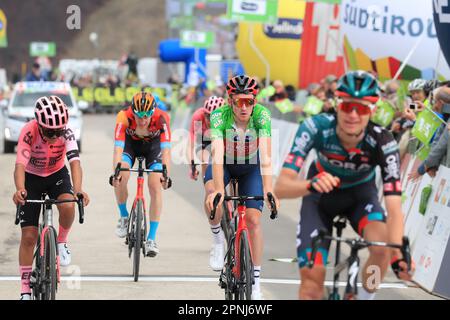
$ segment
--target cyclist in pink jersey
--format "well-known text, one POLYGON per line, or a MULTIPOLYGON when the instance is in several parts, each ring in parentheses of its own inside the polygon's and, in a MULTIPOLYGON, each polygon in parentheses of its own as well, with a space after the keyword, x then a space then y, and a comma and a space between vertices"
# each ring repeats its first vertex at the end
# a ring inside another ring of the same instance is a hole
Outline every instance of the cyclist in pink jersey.
MULTIPOLYGON (((191 163, 196 163, 194 159, 199 158, 202 166, 202 178, 205 174, 209 161, 211 140, 210 139, 210 114, 216 109, 221 107, 225 104, 225 100, 223 98, 215 96, 210 96, 205 102, 203 107, 196 110, 192 116, 190 128, 189 152, 188 156, 191 163)), ((192 168, 190 166, 189 171, 190 179, 197 180, 199 173, 199 171, 192 172, 192 168)))
MULTIPOLYGON (((23 205, 20 217, 22 232, 19 254, 19 260, 21 280, 21 300, 31 300, 30 280, 33 258, 33 251, 37 241, 40 205, 36 204, 25 203, 25 199, 40 199, 42 193, 46 193, 51 198, 60 200, 74 198, 79 193, 83 195, 85 207, 89 202, 89 197, 82 189, 82 172, 77 144, 72 130, 68 125, 69 116, 67 108, 63 101, 58 96, 42 97, 37 100, 35 108, 35 119, 27 123, 22 130, 18 141, 16 162, 14 174, 16 189, 13 198, 14 203, 23 205), (70 165, 72 182, 64 162, 66 156, 70 165)), ((75 212, 74 203, 66 203, 57 205, 59 213, 58 251, 60 259, 60 266, 69 266, 71 259, 71 254, 67 246, 68 234, 74 220, 75 212)))

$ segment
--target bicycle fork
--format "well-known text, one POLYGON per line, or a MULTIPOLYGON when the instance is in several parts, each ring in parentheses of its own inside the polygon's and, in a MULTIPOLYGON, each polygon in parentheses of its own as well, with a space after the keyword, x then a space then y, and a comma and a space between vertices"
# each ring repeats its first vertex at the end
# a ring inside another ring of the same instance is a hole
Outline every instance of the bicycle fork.
POLYGON ((349 256, 348 265, 348 272, 347 283, 345 292, 344 296, 344 300, 353 300, 357 299, 358 288, 357 287, 357 278, 359 273, 360 265, 360 260, 357 254, 358 249, 356 248, 352 248, 350 258, 349 256))

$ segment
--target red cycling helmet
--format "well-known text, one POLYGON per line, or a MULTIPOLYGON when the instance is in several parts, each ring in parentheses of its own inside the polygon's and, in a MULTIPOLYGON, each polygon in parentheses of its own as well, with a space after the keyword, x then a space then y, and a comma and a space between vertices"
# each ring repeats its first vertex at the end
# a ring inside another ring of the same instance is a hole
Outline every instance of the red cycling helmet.
POLYGON ((35 107, 35 117, 39 125, 45 128, 50 129, 60 129, 64 128, 67 124, 69 119, 68 109, 62 99, 57 96, 52 95, 48 97, 44 96, 39 98, 36 102, 35 107))
POLYGON ((210 114, 216 109, 221 107, 224 105, 225 101, 222 97, 212 96, 205 101, 203 108, 205 112, 205 113, 210 114))
POLYGON ((236 94, 251 94, 255 96, 257 95, 259 90, 259 86, 256 80, 252 78, 245 75, 241 75, 233 77, 229 80, 226 87, 228 95, 229 96, 236 94))

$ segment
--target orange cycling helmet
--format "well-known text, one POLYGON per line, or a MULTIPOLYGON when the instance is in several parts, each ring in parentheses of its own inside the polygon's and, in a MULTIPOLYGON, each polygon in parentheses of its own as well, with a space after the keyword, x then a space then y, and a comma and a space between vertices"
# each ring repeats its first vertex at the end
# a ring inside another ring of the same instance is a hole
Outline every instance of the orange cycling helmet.
POLYGON ((225 101, 222 97, 212 96, 205 101, 203 108, 205 112, 205 113, 210 114, 215 110, 218 108, 222 107, 224 105, 225 101))
POLYGON ((142 92, 137 93, 133 96, 132 101, 132 107, 133 113, 137 115, 139 118, 143 118, 145 116, 150 117, 152 116, 157 105, 156 101, 151 93, 142 91, 142 92))

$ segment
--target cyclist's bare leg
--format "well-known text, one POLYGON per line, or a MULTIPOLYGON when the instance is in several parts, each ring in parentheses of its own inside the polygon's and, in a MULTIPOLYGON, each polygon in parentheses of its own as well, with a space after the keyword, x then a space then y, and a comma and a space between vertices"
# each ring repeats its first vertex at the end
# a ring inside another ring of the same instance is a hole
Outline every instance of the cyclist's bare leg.
MULTIPOLYGON (((369 247, 369 257, 362 271, 362 282, 365 290, 370 293, 375 292, 386 274, 389 264, 389 248, 371 246, 373 247, 369 247)), ((388 232, 386 223, 375 221, 367 225, 364 230, 364 239, 368 241, 375 241, 388 242, 388 232)))
POLYGON ((299 300, 320 300, 323 298, 325 275, 326 277, 326 268, 322 265, 315 265, 311 270, 307 267, 300 268, 300 274, 301 284, 299 290, 299 300))
POLYGON ((260 225, 261 212, 257 209, 251 208, 247 208, 245 217, 246 223, 248 228, 252 251, 252 261, 255 266, 261 266, 263 249, 263 238, 261 224, 260 225))
MULTIPOLYGON (((75 216, 75 205, 72 201, 71 203, 67 203, 59 204, 57 206, 59 213, 59 225, 63 228, 67 230, 69 230, 72 226, 75 216)), ((65 193, 67 194, 62 194, 58 196, 58 200, 69 200, 73 199, 73 195, 69 194, 65 193)))
POLYGON ((222 208, 221 206, 217 207, 214 220, 211 220, 210 217, 211 212, 207 209, 206 204, 206 200, 209 194, 213 193, 215 191, 214 187, 214 183, 213 180, 209 180, 209 181, 205 183, 205 194, 204 209, 208 219, 209 224, 212 226, 219 224, 220 224, 222 216, 222 208))
POLYGON ((150 173, 148 177, 148 185, 150 196, 150 209, 149 213, 150 221, 159 222, 162 208, 162 186, 160 180, 163 174, 157 173, 150 173))
POLYGON ((33 262, 34 249, 37 242, 38 236, 38 228, 33 226, 31 226, 22 228, 21 233, 22 233, 19 251, 19 266, 31 266, 33 262))
POLYGON ((210 152, 206 149, 202 149, 204 150, 201 150, 201 155, 202 163, 201 168, 202 166, 202 179, 205 176, 208 165, 209 160, 210 156, 210 152))
MULTIPOLYGON (((120 174, 122 178, 121 182, 118 186, 114 188, 117 204, 126 203, 128 196, 128 190, 127 186, 129 178, 130 178, 130 172, 125 171, 121 171, 120 174)), ((129 169, 130 167, 128 163, 126 162, 121 162, 121 164, 122 168, 126 168, 129 169)))

